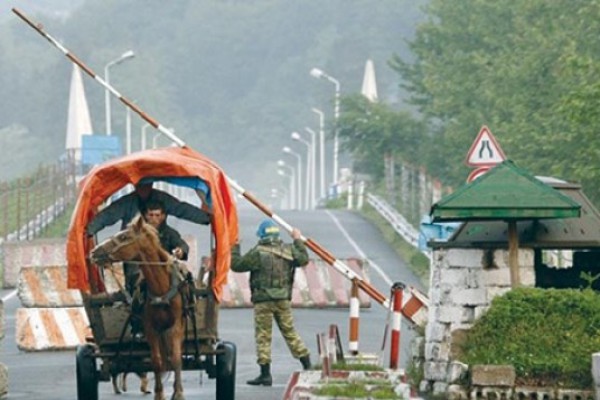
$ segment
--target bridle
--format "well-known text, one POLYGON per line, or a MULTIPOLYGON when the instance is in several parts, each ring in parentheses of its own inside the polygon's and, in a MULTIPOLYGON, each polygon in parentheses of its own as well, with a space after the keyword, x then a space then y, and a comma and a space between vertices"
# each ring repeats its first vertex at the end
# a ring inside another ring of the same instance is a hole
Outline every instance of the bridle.
MULTIPOLYGON (((96 264, 109 268, 114 276, 113 264, 117 262, 125 262, 129 264, 144 265, 171 266, 170 277, 170 287, 166 294, 158 296, 154 294, 148 289, 147 294, 150 305, 168 305, 179 291, 180 285, 184 280, 179 272, 179 268, 177 268, 178 260, 170 255, 168 261, 128 261, 117 259, 114 255, 121 249, 138 241, 142 233, 122 231, 107 239, 92 250, 91 257, 91 261, 96 264), (105 250, 107 246, 111 250, 105 250)), ((121 286, 118 279, 116 279, 122 291, 124 291, 128 294, 121 286)))

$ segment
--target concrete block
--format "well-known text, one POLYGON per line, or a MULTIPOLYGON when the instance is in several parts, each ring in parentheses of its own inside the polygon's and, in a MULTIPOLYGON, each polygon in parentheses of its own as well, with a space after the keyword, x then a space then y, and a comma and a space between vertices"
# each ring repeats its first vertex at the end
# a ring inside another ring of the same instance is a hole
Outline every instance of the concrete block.
POLYGON ((447 285, 457 287, 467 287, 468 270, 466 271, 462 269, 454 268, 452 269, 445 269, 439 270, 439 277, 440 281, 447 285))
POLYGON ((436 342, 440 342, 448 339, 450 336, 449 324, 440 323, 434 320, 430 319, 430 320, 426 327, 425 333, 426 343, 431 341, 436 342))
POLYGON ((455 385, 449 385, 447 391, 447 398, 450 400, 468 400, 468 394, 466 390, 459 385, 453 384, 455 385))
POLYGON ((426 360, 441 361, 449 361, 450 355, 450 347, 449 343, 445 342, 429 342, 425 344, 425 351, 424 355, 426 360))
POLYGON ((424 393, 428 392, 432 390, 432 387, 430 381, 424 380, 422 380, 419 384, 419 392, 424 393))
POLYGON ((466 287, 469 288, 477 288, 481 286, 481 279, 480 277, 481 269, 477 268, 468 268, 466 272, 466 287))
POLYGON ((446 381, 447 376, 447 372, 448 362, 444 362, 426 361, 424 365, 424 377, 426 380, 437 381, 446 381))
POLYGON ((487 299, 490 304, 495 297, 501 296, 512 290, 512 288, 510 287, 504 287, 492 286, 487 288, 487 299))
POLYGON ((486 286, 511 287, 510 270, 507 268, 494 268, 492 269, 486 269, 482 271, 481 275, 482 285, 486 286))
MULTIPOLYGON (((519 248, 518 255, 518 263, 520 267, 533 266, 534 264, 534 253, 532 249, 523 248, 519 248)), ((494 261, 496 265, 500 268, 509 268, 509 254, 508 250, 496 250, 494 253, 494 261)))
POLYGON ((454 304, 462 306, 474 306, 483 305, 487 304, 487 298, 486 289, 482 287, 483 288, 471 289, 467 289, 457 290, 453 291, 452 296, 452 300, 454 304))
POLYGON ((482 262, 483 258, 483 250, 475 249, 449 249, 446 258, 446 262, 449 268, 482 268, 483 264, 482 262))
POLYGON ((535 287, 535 271, 533 265, 528 265, 526 266, 521 266, 520 269, 520 282, 522 286, 529 287, 535 287))
POLYGON ((4 364, 0 363, 0 398, 4 398, 4 396, 6 396, 8 392, 8 370, 6 366, 4 364))
POLYGON ((437 287, 430 290, 430 306, 435 305, 445 304, 451 302, 452 298, 451 297, 453 286, 449 285, 445 283, 441 283, 437 287))
POLYGON ((486 305, 482 306, 478 306, 474 308, 474 320, 475 320, 479 319, 482 315, 486 313, 489 308, 489 305, 486 305))
POLYGON ((465 306, 450 305, 446 306, 441 306, 437 308, 436 317, 439 322, 446 323, 452 323, 473 322, 475 317, 474 316, 474 306, 465 306))
POLYGON ((592 354, 592 376, 594 381, 594 385, 596 393, 596 399, 600 399, 600 352, 597 352, 592 354))
POLYGON ((516 375, 514 367, 511 365, 473 365, 471 371, 471 381, 472 385, 477 386, 511 387, 514 386, 516 375))
POLYGON ((469 365, 458 361, 451 361, 448 367, 448 382, 453 383, 459 380, 464 374, 468 372, 469 365))
POLYGON ((441 381, 442 382, 435 382, 433 385, 433 394, 436 395, 442 395, 446 394, 449 385, 445 382, 441 381))

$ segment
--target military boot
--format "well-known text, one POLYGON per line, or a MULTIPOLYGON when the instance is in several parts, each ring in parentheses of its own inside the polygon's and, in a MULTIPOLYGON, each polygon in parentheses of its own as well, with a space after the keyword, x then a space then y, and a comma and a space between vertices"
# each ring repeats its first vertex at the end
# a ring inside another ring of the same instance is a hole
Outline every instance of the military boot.
POLYGON ((300 361, 304 370, 308 370, 312 367, 310 359, 310 355, 306 355, 299 358, 300 361))
POLYGON ((272 377, 270 371, 270 364, 261 364, 259 365, 261 370, 260 375, 256 378, 252 380, 247 381, 247 384, 251 385, 255 385, 272 386, 272 377))

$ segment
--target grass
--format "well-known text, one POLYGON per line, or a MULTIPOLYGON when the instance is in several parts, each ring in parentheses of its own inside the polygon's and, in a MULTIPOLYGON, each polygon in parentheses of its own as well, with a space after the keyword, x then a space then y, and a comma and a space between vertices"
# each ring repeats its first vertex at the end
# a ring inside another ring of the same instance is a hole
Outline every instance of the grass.
POLYGON ((417 249, 405 241, 383 217, 381 217, 377 211, 366 202, 362 211, 362 215, 375 225, 379 229, 387 243, 393 248, 400 257, 408 262, 409 269, 419 277, 424 287, 428 287, 429 283, 429 276, 430 270, 429 263, 429 259, 417 249))
POLYGON ((389 399, 401 399, 402 397, 397 395, 394 391, 392 386, 389 382, 379 385, 366 385, 362 382, 351 382, 342 384, 330 383, 326 384, 314 391, 314 395, 323 396, 349 398, 389 399))

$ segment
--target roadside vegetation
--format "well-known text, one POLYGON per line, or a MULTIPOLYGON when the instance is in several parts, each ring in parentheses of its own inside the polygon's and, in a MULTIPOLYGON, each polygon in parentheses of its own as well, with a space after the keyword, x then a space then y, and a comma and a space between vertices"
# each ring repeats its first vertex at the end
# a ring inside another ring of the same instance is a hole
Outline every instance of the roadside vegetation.
POLYGON ((522 385, 590 389, 594 388, 591 372, 591 354, 600 350, 600 296, 592 289, 576 290, 567 290, 524 288, 519 288, 493 300, 491 307, 475 324, 467 335, 467 339, 463 346, 460 360, 470 365, 479 364, 512 365, 516 368, 517 384, 522 385))

